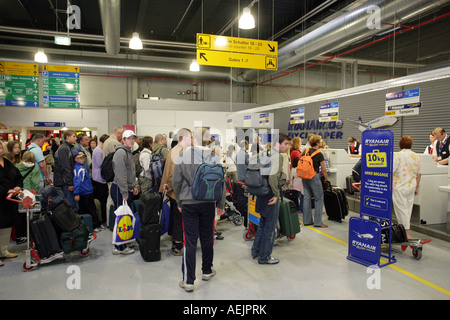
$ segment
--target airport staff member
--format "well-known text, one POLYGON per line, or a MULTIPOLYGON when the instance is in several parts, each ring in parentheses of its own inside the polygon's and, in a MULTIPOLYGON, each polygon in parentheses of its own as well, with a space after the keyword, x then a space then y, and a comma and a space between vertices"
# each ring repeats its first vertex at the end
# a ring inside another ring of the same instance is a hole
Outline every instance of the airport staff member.
POLYGON ((448 136, 443 128, 439 127, 437 127, 432 133, 436 139, 435 143, 435 147, 433 153, 433 158, 437 164, 446 165, 448 165, 449 149, 449 145, 450 141, 448 138, 448 136))
POLYGON ((361 158, 361 145, 356 138, 352 137, 351 137, 347 139, 348 145, 348 155, 353 158, 361 158))

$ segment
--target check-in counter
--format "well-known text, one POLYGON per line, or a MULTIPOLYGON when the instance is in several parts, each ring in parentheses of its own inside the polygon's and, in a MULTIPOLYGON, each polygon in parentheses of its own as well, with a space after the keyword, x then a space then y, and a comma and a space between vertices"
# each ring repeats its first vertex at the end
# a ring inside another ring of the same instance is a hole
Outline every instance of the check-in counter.
POLYGON ((448 176, 447 183, 440 186, 439 185, 439 190, 442 193, 447 195, 447 222, 446 220, 447 226, 447 233, 450 233, 450 165, 445 166, 448 167, 448 176))
POLYGON ((431 155, 425 154, 420 154, 421 160, 421 179, 417 195, 415 197, 414 204, 419 206, 420 220, 426 222, 426 224, 439 224, 447 222, 448 200, 448 195, 438 189, 441 186, 449 185, 449 166, 445 165, 437 165, 432 158, 431 155))
POLYGON ((344 149, 328 149, 329 154, 330 158, 329 177, 331 184, 340 188, 345 189, 346 187, 346 177, 352 174, 352 169, 355 165, 358 162, 359 158, 354 158, 350 157, 344 149))

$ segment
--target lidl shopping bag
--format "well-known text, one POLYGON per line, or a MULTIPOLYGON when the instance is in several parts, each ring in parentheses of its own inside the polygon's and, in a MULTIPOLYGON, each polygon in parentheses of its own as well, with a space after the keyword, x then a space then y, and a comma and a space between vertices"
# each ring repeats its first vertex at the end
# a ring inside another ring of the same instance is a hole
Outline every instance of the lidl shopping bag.
POLYGON ((114 212, 116 216, 115 221, 113 232, 113 236, 112 243, 118 245, 129 243, 135 241, 135 217, 131 209, 128 205, 126 201, 123 201, 123 204, 114 212))

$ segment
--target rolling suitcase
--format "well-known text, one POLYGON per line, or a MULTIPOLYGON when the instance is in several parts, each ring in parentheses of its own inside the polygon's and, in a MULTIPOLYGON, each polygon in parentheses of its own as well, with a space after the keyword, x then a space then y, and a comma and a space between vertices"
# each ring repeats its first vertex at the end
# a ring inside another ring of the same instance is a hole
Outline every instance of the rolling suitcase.
POLYGON ((139 249, 142 257, 146 262, 159 261, 161 258, 160 246, 161 230, 161 226, 158 222, 157 224, 153 224, 147 225, 141 224, 140 232, 140 236, 139 249))
POLYGON ((353 195, 357 190, 353 187, 352 183, 354 183, 355 182, 353 176, 352 177, 351 175, 346 177, 346 186, 347 192, 351 195, 353 195))
POLYGON ((138 209, 140 220, 142 225, 157 224, 160 220, 160 212, 162 209, 163 202, 162 199, 162 195, 156 192, 154 193, 148 193, 144 194, 140 197, 139 204, 139 211, 138 209))
POLYGON ((280 233, 286 236, 291 237, 295 235, 300 232, 300 224, 296 205, 292 200, 282 197, 282 201, 280 204, 279 215, 280 229, 280 233))
POLYGON ((56 232, 51 221, 46 215, 31 222, 30 227, 31 236, 33 240, 40 257, 43 259, 49 258, 51 256, 62 252, 58 239, 56 232))
POLYGON ((348 213, 348 204, 346 196, 344 190, 338 188, 334 188, 330 185, 324 189, 324 203, 325 207, 329 220, 340 222, 343 220, 348 213))

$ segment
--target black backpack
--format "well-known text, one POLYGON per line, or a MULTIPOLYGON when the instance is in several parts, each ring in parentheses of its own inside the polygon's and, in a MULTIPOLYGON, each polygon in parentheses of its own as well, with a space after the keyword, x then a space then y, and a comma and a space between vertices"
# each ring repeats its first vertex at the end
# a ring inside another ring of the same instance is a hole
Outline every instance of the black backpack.
POLYGON ((268 178, 271 164, 270 161, 270 157, 264 153, 261 155, 257 153, 256 160, 254 156, 250 161, 246 169, 244 180, 246 187, 247 192, 253 195, 260 196, 265 196, 271 193, 271 189, 269 185, 268 178))
POLYGON ((153 154, 149 165, 151 174, 152 174, 152 188, 154 192, 158 192, 160 187, 164 170, 165 160, 162 154, 162 149, 164 148, 160 148, 159 152, 157 154, 153 154))
POLYGON ((113 163, 113 157, 115 153, 115 151, 106 156, 103 160, 102 164, 101 165, 101 175, 103 179, 105 179, 106 182, 113 182, 114 178, 114 173, 113 166, 112 161, 113 163))

